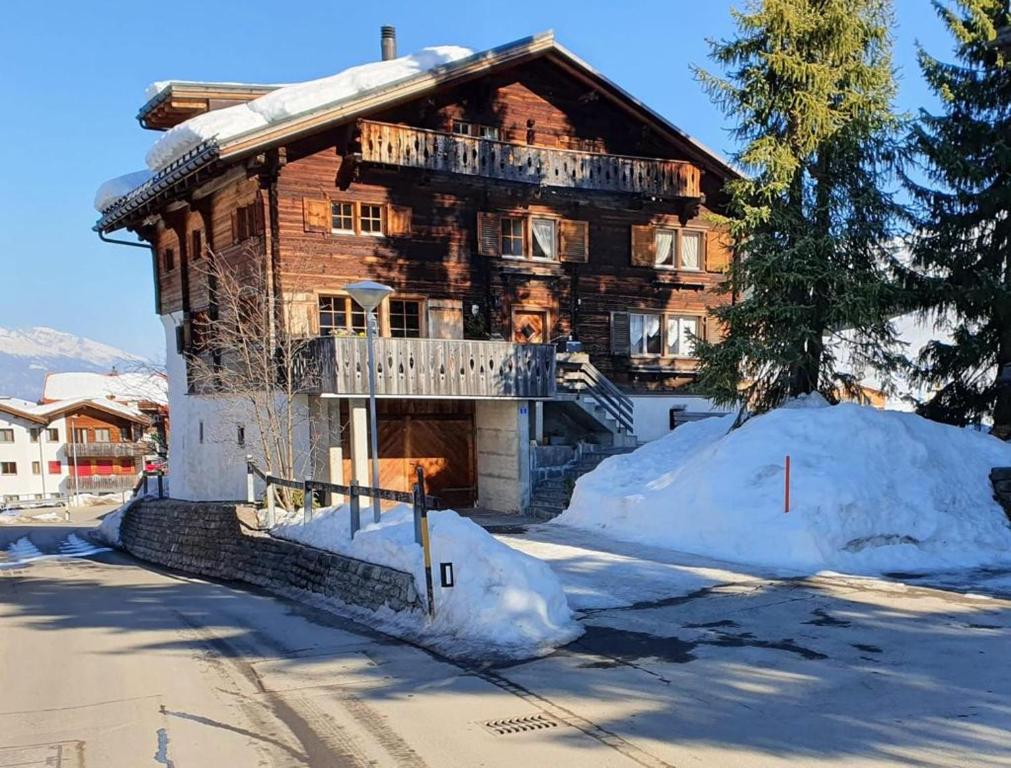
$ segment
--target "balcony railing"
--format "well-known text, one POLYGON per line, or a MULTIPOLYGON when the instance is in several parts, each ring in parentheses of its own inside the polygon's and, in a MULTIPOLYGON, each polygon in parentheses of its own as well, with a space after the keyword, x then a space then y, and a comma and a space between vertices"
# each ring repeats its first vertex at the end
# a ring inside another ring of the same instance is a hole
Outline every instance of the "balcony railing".
POLYGON ((139 475, 125 474, 123 475, 102 475, 80 476, 75 479, 72 475, 68 480, 67 487, 69 492, 99 492, 104 491, 109 492, 130 491, 137 482, 139 475))
POLYGON ((701 172, 698 167, 684 161, 635 157, 530 146, 367 120, 359 120, 362 161, 498 179, 506 181, 557 187, 647 195, 666 199, 699 197, 701 172))
MULTIPOLYGON (((377 397, 392 397, 482 399, 491 398, 520 399, 547 399, 555 394, 555 351, 551 345, 521 345, 508 342, 417 338, 384 338, 375 339, 377 397)), ((352 396, 368 396, 367 340, 359 337, 322 337, 307 341, 298 356, 296 374, 303 392, 352 396)))
POLYGON ((89 458, 94 457, 128 457, 143 456, 147 451, 145 444, 134 442, 77 442, 64 445, 67 457, 73 456, 89 458))

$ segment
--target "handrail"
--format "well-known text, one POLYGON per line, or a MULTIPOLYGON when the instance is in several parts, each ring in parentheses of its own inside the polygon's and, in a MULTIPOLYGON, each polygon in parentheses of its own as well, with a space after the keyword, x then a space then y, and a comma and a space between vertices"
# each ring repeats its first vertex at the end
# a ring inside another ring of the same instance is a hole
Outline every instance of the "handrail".
POLYGON ((617 423, 619 431, 632 434, 634 421, 634 408, 630 398, 608 379, 586 357, 574 358, 560 355, 558 359, 559 369, 559 387, 582 394, 587 394, 617 423), (583 387, 573 387, 571 379, 565 377, 566 372, 577 374, 583 387))

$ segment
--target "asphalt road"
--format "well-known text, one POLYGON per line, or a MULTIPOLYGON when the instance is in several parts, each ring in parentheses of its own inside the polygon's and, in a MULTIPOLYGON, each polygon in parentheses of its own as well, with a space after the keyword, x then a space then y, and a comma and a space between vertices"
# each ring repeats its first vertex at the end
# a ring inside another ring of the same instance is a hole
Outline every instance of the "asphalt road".
MULTIPOLYGON (((1011 602, 870 580, 824 579, 716 584, 694 592, 617 608, 587 609, 581 616, 589 631, 580 641, 546 658, 508 666, 468 667, 455 664, 325 612, 265 593, 161 572, 119 553, 44 560, 0 569, 0 768, 47 766, 74 768, 244 766, 560 766, 1011 766, 1011 602)), ((0 550, 26 534, 40 551, 57 551, 73 526, 0 527, 0 550)))

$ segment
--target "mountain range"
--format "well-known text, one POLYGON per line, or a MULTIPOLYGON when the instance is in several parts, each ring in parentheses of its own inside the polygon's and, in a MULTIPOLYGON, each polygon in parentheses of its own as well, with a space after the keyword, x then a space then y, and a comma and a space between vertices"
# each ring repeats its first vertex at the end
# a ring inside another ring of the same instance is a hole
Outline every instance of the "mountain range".
POLYGON ((0 328, 0 394, 35 401, 41 397, 46 373, 74 371, 110 372, 114 367, 120 371, 136 370, 147 363, 144 359, 120 349, 94 340, 44 326, 21 329, 0 328))

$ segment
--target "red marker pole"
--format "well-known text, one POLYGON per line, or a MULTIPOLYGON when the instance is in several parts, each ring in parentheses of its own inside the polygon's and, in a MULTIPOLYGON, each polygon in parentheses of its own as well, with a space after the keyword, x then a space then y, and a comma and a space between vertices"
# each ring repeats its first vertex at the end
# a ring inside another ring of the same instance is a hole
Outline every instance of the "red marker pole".
POLYGON ((785 513, 790 513, 790 484, 791 460, 789 454, 785 458, 785 513))

